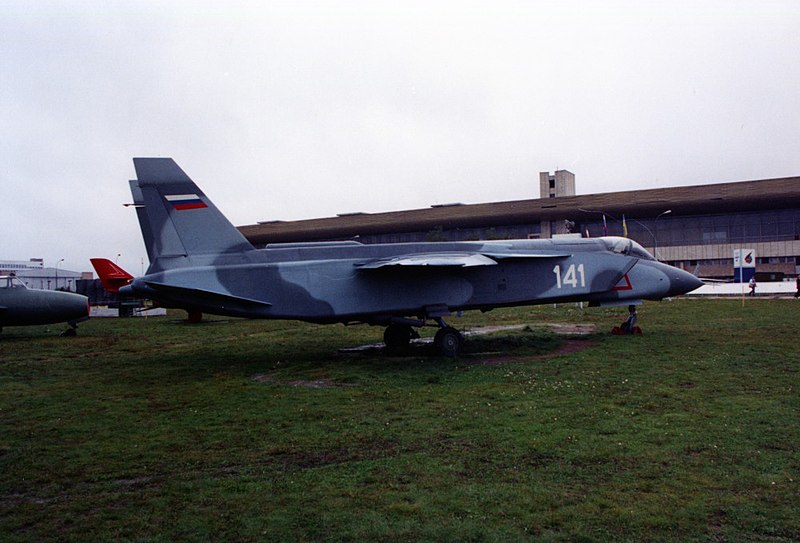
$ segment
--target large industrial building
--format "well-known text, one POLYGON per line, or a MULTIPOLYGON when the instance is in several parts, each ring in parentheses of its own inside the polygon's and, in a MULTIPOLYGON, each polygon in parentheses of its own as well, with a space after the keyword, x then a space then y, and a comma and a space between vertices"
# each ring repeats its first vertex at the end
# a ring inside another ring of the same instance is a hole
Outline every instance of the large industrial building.
POLYGON ((60 268, 60 261, 53 267, 46 267, 42 258, 32 258, 26 261, 8 260, 0 260, 0 275, 14 274, 17 278, 30 288, 48 290, 58 290, 75 291, 79 281, 93 278, 91 272, 77 272, 60 268))
POLYGON ((467 205, 454 204, 400 212, 344 214, 336 217, 286 222, 272 221, 239 227, 240 231, 256 246, 286 242, 356 240, 364 243, 539 238, 568 234, 579 236, 626 235, 644 245, 661 260, 707 278, 734 279, 733 256, 734 250, 751 249, 756 256, 756 275, 759 280, 780 280, 800 274, 800 177, 794 177, 584 195, 575 195, 575 175, 565 170, 540 173, 540 199, 535 199, 467 205))

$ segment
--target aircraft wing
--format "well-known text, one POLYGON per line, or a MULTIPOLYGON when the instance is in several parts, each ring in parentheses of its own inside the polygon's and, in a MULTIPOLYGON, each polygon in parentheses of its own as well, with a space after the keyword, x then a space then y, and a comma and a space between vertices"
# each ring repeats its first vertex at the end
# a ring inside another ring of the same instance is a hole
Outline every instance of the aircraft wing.
POLYGON ((221 303, 235 303, 265 307, 269 307, 273 304, 263 301, 241 297, 225 293, 201 289, 185 287, 150 281, 145 281, 145 284, 152 289, 173 294, 190 296, 193 298, 198 298, 221 303))
POLYGON ((570 254, 540 254, 518 253, 434 253, 412 254, 384 259, 380 259, 364 263, 356 264, 357 268, 366 270, 397 266, 418 267, 466 267, 489 266, 497 265, 499 260, 524 259, 555 259, 568 257, 570 254))
POLYGON ((479 253, 428 253, 424 254, 412 254, 384 259, 380 259, 355 265, 361 269, 376 269, 396 266, 419 267, 465 267, 486 266, 497 265, 496 261, 479 253))

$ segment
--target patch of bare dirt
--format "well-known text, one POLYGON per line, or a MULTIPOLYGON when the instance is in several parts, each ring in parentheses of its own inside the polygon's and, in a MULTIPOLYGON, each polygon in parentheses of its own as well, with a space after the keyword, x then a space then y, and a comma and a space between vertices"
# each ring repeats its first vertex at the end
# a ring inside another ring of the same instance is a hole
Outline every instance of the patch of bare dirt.
POLYGON ((555 323, 536 323, 534 324, 503 325, 479 327, 469 330, 464 333, 465 336, 474 335, 484 335, 503 331, 526 330, 534 331, 533 330, 540 329, 548 331, 558 335, 587 335, 595 332, 595 324, 555 323))
MULTIPOLYGON (((532 324, 500 325, 470 328, 462 332, 465 337, 486 335, 494 333, 506 331, 531 330, 539 329, 548 331, 558 335, 577 336, 588 335, 595 332, 595 324, 556 323, 536 323, 532 324)), ((382 352, 384 348, 383 342, 338 349, 338 355, 366 354, 376 352, 382 352)), ((433 343, 433 337, 425 337, 412 340, 411 345, 424 345, 433 343)))

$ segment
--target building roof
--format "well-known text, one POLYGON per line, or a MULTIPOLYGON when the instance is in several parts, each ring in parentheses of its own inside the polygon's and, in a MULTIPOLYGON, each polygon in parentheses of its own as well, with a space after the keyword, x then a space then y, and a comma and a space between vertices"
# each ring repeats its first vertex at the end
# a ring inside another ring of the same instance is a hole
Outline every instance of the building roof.
POLYGON ((51 278, 56 276, 60 279, 69 279, 82 278, 83 273, 54 267, 45 267, 43 268, 35 268, 20 270, 13 270, 17 277, 26 278, 51 278))
POLYGON ((653 218, 669 208, 674 216, 739 212, 800 207, 800 177, 781 178, 642 190, 464 205, 456 205, 395 212, 352 214, 335 217, 283 222, 276 221, 238 227, 240 231, 255 245, 283 242, 312 241, 349 238, 361 235, 427 231, 436 229, 479 228, 516 224, 527 224, 568 219, 585 222, 593 212, 601 211, 612 216, 626 215, 631 218, 653 218))

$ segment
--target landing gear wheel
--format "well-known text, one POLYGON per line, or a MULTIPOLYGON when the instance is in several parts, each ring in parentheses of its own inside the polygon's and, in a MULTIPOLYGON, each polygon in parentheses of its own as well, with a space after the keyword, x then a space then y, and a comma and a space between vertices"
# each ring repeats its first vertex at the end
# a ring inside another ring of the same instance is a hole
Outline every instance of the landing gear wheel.
POLYGON ((64 331, 59 335, 62 337, 75 337, 77 334, 77 329, 73 327, 70 327, 64 331))
POLYGON ((405 353, 408 349, 411 338, 420 337, 413 328, 408 325, 395 323, 388 326, 384 333, 384 341, 387 353, 396 354, 400 354, 405 353))
POLYGON ((459 331, 450 327, 444 327, 437 332, 434 339, 434 344, 443 356, 450 357, 456 357, 460 352, 463 342, 463 338, 459 331))

